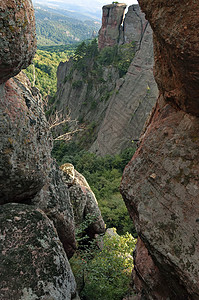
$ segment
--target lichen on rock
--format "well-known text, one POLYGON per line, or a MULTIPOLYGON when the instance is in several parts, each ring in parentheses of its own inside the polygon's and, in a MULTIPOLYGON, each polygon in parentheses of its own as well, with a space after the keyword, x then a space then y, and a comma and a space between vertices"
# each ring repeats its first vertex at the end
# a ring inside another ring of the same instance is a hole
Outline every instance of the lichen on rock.
POLYGON ((57 300, 70 300, 72 295, 76 294, 76 287, 74 278, 65 252, 59 239, 55 228, 52 223, 41 210, 33 207, 22 204, 6 204, 0 207, 0 211, 1 233, 0 237, 1 241, 1 261, 0 266, 1 272, 1 299, 8 300, 25 300, 29 299, 34 300, 50 299, 57 300))
POLYGON ((17 0, 19 1, 9 0, 1 0, 0 7, 0 84, 4 82, 10 78, 16 75, 20 72, 22 68, 26 68, 30 64, 33 57, 36 51, 35 19, 33 7, 31 1, 17 0))
POLYGON ((100 234, 105 232, 105 224, 101 215, 101 213, 95 196, 87 182, 84 176, 75 170, 73 165, 66 163, 59 168, 63 171, 63 179, 69 190, 70 201, 71 201, 73 207, 75 222, 77 228, 85 221, 89 219, 91 220, 87 230, 87 233, 90 238, 94 238, 96 234, 100 234))
POLYGON ((154 31, 155 69, 155 77, 159 88, 160 94, 146 129, 141 138, 139 146, 131 161, 125 169, 121 186, 121 191, 130 214, 134 221, 139 237, 139 242, 135 259, 134 280, 138 293, 138 299, 169 299, 176 300, 199 299, 199 241, 198 234, 199 196, 199 158, 198 153, 199 141, 198 97, 199 93, 198 60, 199 56, 197 48, 199 43, 198 35, 194 28, 198 27, 199 23, 198 14, 198 6, 195 1, 191 2, 184 1, 179 5, 178 1, 138 0, 154 31))

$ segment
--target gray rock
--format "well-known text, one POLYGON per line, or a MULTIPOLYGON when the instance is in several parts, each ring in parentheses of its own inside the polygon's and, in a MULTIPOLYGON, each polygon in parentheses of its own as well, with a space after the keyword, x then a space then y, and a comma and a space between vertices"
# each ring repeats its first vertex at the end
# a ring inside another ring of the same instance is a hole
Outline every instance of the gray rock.
MULTIPOLYGON (((52 140, 49 130, 49 126, 44 115, 43 108, 33 96, 30 87, 26 86, 17 78, 12 78, 4 84, 0 85, 0 137, 1 135, 0 150, 1 154, 0 159, 0 203, 2 204, 8 202, 19 202, 28 201, 36 195, 36 193, 40 191, 50 171, 51 160, 52 162, 50 151, 52 147, 52 140)), ((26 75, 19 77, 24 79, 26 75)))
MULTIPOLYGON (((132 5, 129 9, 124 21, 123 35, 120 37, 119 44, 127 43, 135 41, 136 53, 127 73, 123 78, 120 78, 118 70, 112 66, 102 68, 103 83, 96 82, 91 86, 85 82, 81 74, 76 70, 71 73, 72 61, 66 62, 59 65, 57 74, 58 82, 57 88, 58 90, 55 104, 58 111, 62 111, 64 115, 71 111, 71 118, 82 120, 87 124, 93 125, 89 133, 86 145, 87 149, 100 155, 113 154, 118 153, 122 150, 132 145, 132 140, 138 140, 146 121, 149 116, 158 94, 158 90, 153 75, 153 50, 152 31, 149 24, 145 19, 138 5, 132 5), (82 83, 80 87, 74 88, 73 83, 79 81, 82 83), (72 80, 65 80, 70 77, 72 80)), ((103 20, 105 28, 106 22, 103 20)), ((77 137, 81 138, 81 134, 77 137)))
POLYGON ((6 300, 71 300, 71 297, 75 295, 76 291, 76 287, 75 280, 70 267, 67 257, 58 237, 56 230, 52 223, 41 210, 22 204, 7 204, 0 207, 0 212, 1 232, 0 236, 1 242, 1 255, 0 259, 1 279, 1 284, 0 298, 6 300))
POLYGON ((75 170, 73 164, 65 164, 60 167, 63 172, 63 178, 65 182, 69 189, 70 200, 72 204, 74 213, 76 227, 78 228, 84 221, 88 221, 90 223, 88 228, 87 233, 89 237, 94 238, 96 234, 105 233, 105 224, 101 215, 96 198, 85 178, 85 177, 75 170))
POLYGON ((35 19, 34 14, 33 6, 31 1, 23 1, 21 0, 17 1, 1 0, 0 7, 0 84, 4 82, 13 76, 17 75, 22 69, 27 67, 30 63, 36 51, 35 19))
POLYGON ((100 155, 111 154, 117 153, 131 145, 133 140, 138 140, 146 121, 149 116, 158 95, 158 90, 153 75, 153 46, 152 31, 150 26, 147 22, 143 30, 140 25, 140 29, 142 37, 141 41, 134 58, 124 79, 123 84, 118 85, 118 90, 111 96, 105 116, 98 131, 97 137, 90 150, 100 155))
POLYGON ((33 97, 29 81, 23 73, 1 85, 0 96, 1 107, 0 105, 1 123, 0 131, 1 136, 0 151, 1 149, 0 166, 0 203, 15 202, 28 203, 42 209, 54 223, 68 256, 71 257, 76 247, 74 231, 74 218, 67 187, 63 182, 60 171, 58 167, 51 157, 52 139, 48 124, 44 113, 41 99, 38 94, 33 97))

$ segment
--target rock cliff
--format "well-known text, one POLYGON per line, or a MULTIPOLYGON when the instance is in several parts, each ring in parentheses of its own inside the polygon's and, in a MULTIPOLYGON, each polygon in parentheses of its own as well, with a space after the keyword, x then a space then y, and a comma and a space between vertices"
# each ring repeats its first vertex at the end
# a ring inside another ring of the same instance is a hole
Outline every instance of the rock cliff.
POLYGON ((153 74, 153 46, 152 31, 150 25, 145 19, 143 14, 137 5, 129 6, 129 10, 124 21, 124 39, 130 40, 136 42, 136 50, 135 55, 124 78, 117 81, 116 86, 115 93, 110 97, 108 106, 104 117, 99 129, 98 134, 96 139, 91 147, 91 151, 95 152, 100 155, 104 155, 108 153, 114 154, 122 150, 131 145, 133 140, 139 140, 140 135, 146 120, 151 111, 158 93, 156 83, 155 85, 153 74), (128 27, 132 27, 130 33, 128 31, 128 27))
POLYGON ((199 158, 198 154, 199 140, 199 122, 198 115, 199 83, 198 70, 199 54, 198 49, 199 41, 196 29, 199 24, 198 14, 199 8, 197 2, 183 1, 179 5, 178 1, 140 0, 139 3, 151 25, 154 33, 155 65, 155 76, 160 92, 155 108, 143 135, 138 149, 130 162, 125 169, 121 186, 121 191, 130 214, 134 221, 139 237, 137 248, 135 255, 134 282, 139 295, 138 299, 159 299, 163 300, 170 299, 195 300, 199 299, 199 242, 198 235, 199 195, 199 158))
MULTIPOLYGON (((124 5, 111 5, 103 7, 104 12, 101 30, 99 34, 99 46, 102 51, 107 49, 109 45, 108 41, 111 35, 116 44, 116 41, 111 34, 111 24, 117 24, 117 45, 121 46, 122 55, 134 48, 134 57, 125 76, 121 76, 117 65, 102 66, 99 77, 94 77, 96 70, 93 71, 92 76, 83 75, 78 70, 73 68, 74 64, 72 60, 59 64, 57 75, 58 80, 57 89, 57 97, 54 106, 58 111, 60 110, 65 114, 70 110, 72 119, 77 119, 86 124, 86 127, 92 127, 86 138, 86 148, 100 155, 119 153, 122 150, 132 145, 132 140, 138 140, 145 122, 148 117, 157 97, 157 87, 153 77, 153 54, 152 31, 138 5, 134 5, 130 6, 124 20, 124 26, 121 28, 121 16, 124 10, 124 5), (117 13, 117 6, 119 11, 117 13)), ((87 65, 92 66, 92 59, 88 59, 87 65)))
MULTIPOLYGON (((2 0, 0 12, 0 43, 3 47, 0 51, 0 135, 1 139, 0 146, 0 186, 1 232, 0 236, 1 242, 1 291, 0 298, 17 300, 22 299, 49 299, 70 300, 76 297, 76 284, 68 260, 73 254, 76 248, 74 214, 68 187, 62 178, 63 174, 51 156, 52 144, 52 137, 44 113, 41 96, 36 88, 31 88, 30 82, 22 72, 14 77, 23 68, 29 64, 34 54, 36 46, 35 41, 35 29, 33 9, 30 1, 12 1, 2 0), (19 40, 12 44, 15 38, 19 40)), ((94 225, 93 226, 94 234, 98 232, 94 225)))
POLYGON ((98 43, 99 49, 103 49, 104 47, 111 46, 118 44, 120 38, 121 28, 124 16, 124 12, 126 8, 126 4, 118 3, 116 4, 112 4, 103 6, 102 11, 103 9, 102 20, 102 25, 100 30, 99 33, 98 43))

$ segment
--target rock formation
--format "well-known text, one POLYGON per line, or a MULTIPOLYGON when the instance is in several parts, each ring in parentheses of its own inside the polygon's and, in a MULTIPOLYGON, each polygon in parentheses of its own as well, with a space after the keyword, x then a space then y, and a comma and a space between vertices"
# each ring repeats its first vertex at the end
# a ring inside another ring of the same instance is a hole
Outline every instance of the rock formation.
POLYGON ((0 4, 0 84, 6 80, 19 73, 22 68, 26 68, 30 63, 35 53, 36 49, 35 26, 35 20, 33 8, 31 1, 26 1, 20 0, 16 1, 12 0, 2 0, 0 4))
POLYGON ((152 31, 150 25, 145 19, 143 14, 137 5, 129 6, 128 18, 124 20, 125 27, 124 34, 124 39, 135 41, 136 45, 136 51, 135 56, 124 78, 117 81, 116 91, 109 100, 109 105, 106 111, 106 113, 99 129, 97 137, 91 148, 92 151, 100 155, 104 155, 108 153, 114 154, 122 150, 131 145, 134 140, 138 140, 146 120, 150 113, 157 97, 157 87, 154 81, 153 72, 153 48, 152 31), (132 27, 130 34, 128 32, 128 28, 132 27))
POLYGON ((104 47, 117 45, 119 41, 120 37, 121 27, 122 21, 123 23, 124 12, 126 8, 126 4, 122 3, 118 3, 114 4, 115 3, 112 4, 103 6, 102 11, 103 9, 102 21, 102 25, 100 31, 99 30, 98 45, 99 49, 103 49, 104 47))
POLYGON ((66 163, 60 167, 63 172, 63 179, 69 189, 70 199, 73 207, 76 229, 86 220, 89 224, 87 230, 87 234, 90 238, 94 238, 96 234, 100 234, 105 232, 105 224, 102 218, 101 213, 99 209, 97 201, 94 194, 90 188, 84 176, 75 170, 73 164, 66 163))
POLYGON ((30 63, 35 51, 35 25, 31 1, 12 1, 2 0, 0 10, 0 43, 1 47, 0 54, 0 135, 1 139, 0 146, 0 202, 2 230, 0 236, 2 249, 1 256, 1 291, 0 298, 5 300, 34 299, 49 299, 70 300, 76 297, 76 284, 68 260, 73 254, 76 248, 74 217, 68 186, 64 183, 61 172, 51 156, 52 144, 52 139, 43 109, 41 96, 36 88, 32 88, 29 81, 25 75, 21 73, 14 77, 19 71, 30 63))
POLYGON ((198 47, 199 41, 197 32, 199 8, 196 2, 184 1, 179 4, 177 1, 141 0, 139 2, 149 21, 154 32, 155 64, 155 76, 160 92, 156 105, 138 149, 125 170, 121 186, 121 191, 130 214, 134 221, 139 237, 135 258, 134 280, 140 299, 164 300, 168 299, 195 300, 199 299, 199 240, 198 236, 199 212, 199 158, 198 154, 199 144, 199 115, 198 110, 199 88, 199 71, 198 67, 199 57, 198 47))
POLYGON ((71 295, 75 296, 76 292, 76 287, 74 278, 64 250, 60 242, 55 228, 51 222, 42 211, 31 206, 13 203, 0 206, 1 238, 1 256, 0 260, 1 286, 0 298, 5 300, 32 299, 55 299, 60 300, 71 299, 71 295))
MULTIPOLYGON (((152 31, 138 5, 132 5, 129 9, 124 20, 124 27, 120 29, 119 45, 126 45, 123 51, 128 51, 128 47, 132 41, 135 48, 135 56, 125 76, 120 78, 118 69, 114 66, 102 66, 102 72, 101 81, 94 80, 93 85, 89 84, 90 78, 83 77, 79 71, 72 69, 73 65, 72 59, 71 61, 59 64, 57 75, 58 79, 57 90, 57 97, 54 106, 65 114, 69 111, 71 112, 71 118, 81 120, 87 124, 94 125, 94 129, 86 140, 87 149, 100 155, 115 154, 132 145, 132 140, 138 140, 146 120, 150 113, 157 97, 158 93, 157 87, 153 75, 153 54, 152 31), (77 82, 81 83, 76 88, 74 87, 77 82)), ((109 27, 109 20, 104 13, 102 29, 104 33, 99 33, 104 37, 109 27)), ((116 9, 116 6, 112 5, 113 9, 116 9)))

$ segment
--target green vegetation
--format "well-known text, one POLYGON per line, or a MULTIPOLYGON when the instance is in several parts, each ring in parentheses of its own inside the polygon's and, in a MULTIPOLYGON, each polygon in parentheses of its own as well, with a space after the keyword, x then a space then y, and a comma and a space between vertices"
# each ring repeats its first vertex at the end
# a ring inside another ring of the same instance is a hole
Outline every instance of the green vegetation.
POLYGON ((71 266, 77 282, 80 293, 81 299, 88 300, 102 300, 100 299, 109 300, 120 300, 124 297, 132 293, 130 286, 131 278, 131 273, 133 266, 133 258, 132 256, 136 241, 131 234, 127 233, 122 236, 117 235, 115 230, 112 235, 106 234, 101 241, 103 245, 102 251, 97 247, 95 242, 91 242, 89 245, 84 247, 84 249, 79 248, 72 259, 70 261, 71 266))
POLYGON ((33 61, 33 64, 28 67, 25 71, 32 85, 35 85, 40 91, 43 97, 50 95, 52 98, 55 94, 56 90, 57 78, 56 76, 57 68, 60 62, 68 60, 69 57, 73 55, 76 45, 71 45, 65 46, 61 46, 39 47, 33 61))
POLYGON ((98 49, 97 39, 95 39, 88 43, 84 42, 77 46, 73 57, 74 63, 74 68, 80 71, 84 77, 87 76, 93 77, 98 80, 100 80, 102 75, 102 66, 108 66, 112 65, 118 69, 120 77, 124 76, 126 73, 135 53, 135 47, 133 42, 128 44, 120 45, 121 46, 116 45, 112 47, 106 47, 100 51, 98 49))
POLYGON ((70 17, 63 14, 66 11, 48 9, 48 7, 43 8, 41 7, 35 7, 36 25, 36 31, 38 43, 39 46, 47 46, 68 44, 72 44, 92 37, 93 32, 98 32, 100 25, 100 23, 93 20, 80 20, 74 17, 70 17))
POLYGON ((108 155, 104 157, 99 157, 94 154, 81 149, 78 145, 73 142, 67 144, 63 142, 56 142, 54 146, 52 154, 60 165, 67 162, 72 163, 77 170, 84 175, 96 196, 104 220, 108 228, 116 227, 119 234, 125 234, 127 231, 135 235, 135 230, 132 222, 129 217, 126 207, 119 192, 119 187, 121 180, 123 169, 133 156, 135 149, 133 148, 129 148, 125 150, 120 154, 112 155, 114 156, 108 155))

